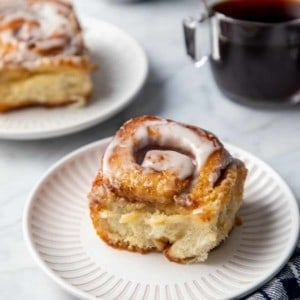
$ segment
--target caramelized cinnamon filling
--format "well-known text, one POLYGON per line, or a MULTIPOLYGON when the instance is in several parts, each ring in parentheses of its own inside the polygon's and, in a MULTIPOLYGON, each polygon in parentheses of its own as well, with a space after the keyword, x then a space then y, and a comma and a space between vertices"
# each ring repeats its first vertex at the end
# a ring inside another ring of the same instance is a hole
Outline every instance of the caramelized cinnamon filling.
POLYGON ((184 149, 176 148, 178 147, 168 146, 168 147, 156 145, 152 144, 154 145, 148 145, 134 152, 134 157, 136 162, 140 165, 141 165, 145 157, 147 152, 154 150, 171 151, 177 152, 181 154, 185 155, 189 157, 194 161, 195 158, 194 157, 192 153, 190 153, 184 149))

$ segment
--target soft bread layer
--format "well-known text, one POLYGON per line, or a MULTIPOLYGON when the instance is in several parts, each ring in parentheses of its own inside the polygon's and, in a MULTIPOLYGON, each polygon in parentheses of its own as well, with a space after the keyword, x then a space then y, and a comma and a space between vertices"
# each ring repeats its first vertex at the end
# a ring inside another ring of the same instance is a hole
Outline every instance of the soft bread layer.
POLYGON ((35 72, 11 70, 7 70, 5 77, 0 78, 0 112, 2 112, 22 107, 36 105, 57 106, 65 104, 72 103, 82 106, 87 102, 92 90, 92 84, 89 73, 85 69, 67 68, 54 68, 51 70, 39 70, 35 72))
POLYGON ((227 167, 222 179, 205 198, 200 199, 198 207, 187 208, 172 203, 168 205, 132 202, 118 196, 107 189, 102 184, 101 174, 96 178, 92 191, 89 196, 91 201, 90 208, 92 220, 98 234, 103 240, 112 246, 138 252, 163 251, 167 258, 180 263, 201 262, 206 260, 209 251, 219 245, 228 235, 234 225, 235 219, 242 200, 244 182, 246 175, 246 170, 243 164, 236 160, 227 167))

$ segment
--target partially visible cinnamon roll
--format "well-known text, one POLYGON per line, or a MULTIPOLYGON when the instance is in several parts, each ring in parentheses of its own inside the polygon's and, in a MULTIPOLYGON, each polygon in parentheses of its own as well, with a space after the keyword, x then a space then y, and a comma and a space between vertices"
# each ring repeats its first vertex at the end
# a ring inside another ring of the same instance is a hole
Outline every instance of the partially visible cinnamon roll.
POLYGON ((0 112, 22 107, 34 105, 55 106, 73 103, 82 105, 86 103, 92 91, 92 85, 90 74, 94 67, 89 58, 85 48, 81 29, 71 3, 66 0, 1 0, 0 5, 0 112))
POLYGON ((209 252, 228 236, 234 224, 243 196, 243 187, 247 172, 243 162, 233 158, 214 135, 200 128, 153 116, 142 116, 128 121, 117 132, 107 147, 101 161, 101 166, 89 194, 91 219, 98 234, 106 243, 114 247, 140 252, 163 251, 169 260, 181 263, 201 262, 206 260, 209 252))

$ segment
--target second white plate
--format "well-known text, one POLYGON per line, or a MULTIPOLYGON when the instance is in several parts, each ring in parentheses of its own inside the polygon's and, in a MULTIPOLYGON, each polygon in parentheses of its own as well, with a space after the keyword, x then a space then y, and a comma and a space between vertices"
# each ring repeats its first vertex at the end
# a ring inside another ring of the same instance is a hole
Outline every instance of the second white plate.
POLYGON ((113 25, 88 17, 80 18, 82 25, 84 34, 84 38, 89 49, 93 62, 99 65, 99 70, 93 74, 94 91, 92 99, 87 106, 81 108, 63 107, 49 109, 38 107, 23 109, 3 114, 0 114, 0 138, 20 140, 46 138, 64 135, 90 127, 107 119, 118 112, 130 102, 141 88, 146 78, 148 69, 148 64, 144 51, 133 38, 123 31, 113 25))
POLYGON ((289 258, 295 246, 298 237, 299 223, 298 207, 295 199, 285 182, 267 165, 252 155, 236 147, 227 145, 231 153, 245 162, 249 171, 245 187, 245 197, 240 213, 244 225, 235 227, 228 239, 212 252, 205 263, 190 265, 181 265, 169 262, 162 254, 154 253, 144 255, 117 250, 108 246, 97 237, 89 217, 88 202, 86 196, 98 168, 97 163, 107 144, 107 139, 84 147, 65 157, 46 173, 32 193, 26 206, 23 220, 25 239, 32 255, 43 270, 57 283, 71 293, 79 297, 91 299, 153 299, 157 300, 184 299, 229 299, 245 295, 253 291, 274 276, 289 258))

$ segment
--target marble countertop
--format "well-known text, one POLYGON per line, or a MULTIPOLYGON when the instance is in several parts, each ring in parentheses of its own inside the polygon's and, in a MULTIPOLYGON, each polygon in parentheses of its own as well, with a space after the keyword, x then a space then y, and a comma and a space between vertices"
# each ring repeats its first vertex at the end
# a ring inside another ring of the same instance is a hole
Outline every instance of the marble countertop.
POLYGON ((198 4, 197 0, 150 1, 131 3, 123 3, 116 1, 93 0, 83 1, 78 0, 74 2, 79 13, 90 15, 115 24, 128 32, 138 40, 144 48, 149 59, 150 71, 146 84, 133 103, 123 111, 108 121, 79 133, 54 139, 37 141, 0 141, 0 299, 25 299, 62 300, 73 299, 43 274, 30 257, 23 240, 21 227, 23 207, 28 194, 42 174, 55 162, 68 153, 87 143, 112 135, 121 123, 133 116, 141 114, 154 114, 198 125, 215 133, 224 140, 239 146, 253 153, 271 165, 287 182, 299 201, 300 197, 300 183, 298 172, 300 165, 300 109, 284 111, 261 111, 239 106, 225 99, 217 90, 211 76, 208 65, 197 70, 186 56, 184 51, 181 24, 182 17, 197 13, 198 4))

